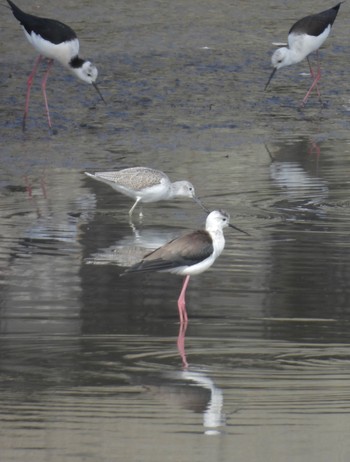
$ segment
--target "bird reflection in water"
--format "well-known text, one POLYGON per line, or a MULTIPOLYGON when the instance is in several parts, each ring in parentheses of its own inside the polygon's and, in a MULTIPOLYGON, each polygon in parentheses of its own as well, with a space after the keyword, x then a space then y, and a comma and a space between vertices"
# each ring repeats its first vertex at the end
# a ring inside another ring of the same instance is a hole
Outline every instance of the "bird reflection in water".
POLYGON ((187 361, 185 347, 185 338, 188 322, 184 323, 180 323, 178 336, 177 341, 177 348, 182 360, 182 364, 184 369, 188 369, 189 366, 187 361))
POLYGON ((314 154, 315 154, 316 158, 316 164, 318 168, 318 163, 321 152, 320 146, 317 144, 316 140, 312 139, 310 139, 310 142, 308 150, 308 155, 311 156, 314 154))
POLYGON ((124 267, 132 265, 139 261, 147 251, 151 251, 163 245, 170 240, 174 239, 179 234, 179 230, 160 227, 150 227, 136 228, 135 224, 129 223, 133 234, 125 236, 106 248, 99 250, 84 261, 88 264, 99 265, 115 264, 124 267))
POLYGON ((329 188, 327 183, 322 176, 318 175, 313 166, 306 156, 316 154, 316 159, 317 163, 321 150, 316 140, 298 142, 291 145, 283 144, 279 149, 277 155, 272 155, 266 144, 265 147, 271 160, 270 168, 270 177, 275 186, 281 191, 281 194, 277 195, 275 205, 285 212, 286 211, 316 214, 320 216, 324 216, 324 211, 321 205, 329 197, 329 188))
POLYGON ((203 427, 204 425, 206 435, 216 435, 220 434, 219 427, 224 426, 225 424, 225 417, 223 413, 223 404, 224 402, 222 390, 216 386, 212 379, 205 372, 191 371, 190 372, 185 349, 185 339, 188 323, 180 323, 177 341, 177 348, 182 361, 183 370, 177 375, 184 381, 191 384, 191 391, 198 391, 196 398, 198 403, 198 398, 201 397, 205 399, 204 403, 202 402, 201 412, 203 413, 203 427), (209 391, 209 393, 202 393, 205 391, 209 391))
MULTIPOLYGON (((224 398, 223 391, 214 382, 207 370, 202 369, 190 370, 186 368, 180 371, 168 372, 161 371, 160 375, 151 374, 134 375, 131 379, 134 383, 141 384, 146 391, 154 396, 155 399, 166 403, 167 407, 171 406, 176 408, 188 410, 201 415, 203 420, 204 434, 209 435, 220 435, 225 424, 224 403, 224 398)), ((181 333, 185 330, 183 324, 180 328, 181 333)))

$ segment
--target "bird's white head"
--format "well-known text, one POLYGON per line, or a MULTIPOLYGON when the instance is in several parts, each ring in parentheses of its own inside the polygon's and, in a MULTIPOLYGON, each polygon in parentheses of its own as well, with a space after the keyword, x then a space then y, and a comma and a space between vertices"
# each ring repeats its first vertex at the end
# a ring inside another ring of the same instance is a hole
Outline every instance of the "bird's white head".
POLYGON ((265 87, 265 91, 266 90, 274 75, 277 70, 285 66, 287 66, 294 63, 293 57, 290 50, 286 47, 284 47, 277 49, 273 54, 271 60, 273 67, 272 73, 271 74, 265 87))
POLYGON ((96 83, 96 80, 98 75, 98 71, 95 65, 94 65, 89 61, 85 61, 77 56, 70 61, 69 65, 72 71, 77 77, 86 82, 93 85, 100 97, 102 101, 106 102, 105 101, 96 83))
POLYGON ((78 67, 72 67, 72 71, 76 74, 76 76, 87 83, 92 84, 96 81, 98 75, 98 71, 95 65, 94 65, 89 61, 85 61, 78 67))
POLYGON ((195 191, 194 187, 190 182, 186 181, 177 181, 172 184, 172 188, 174 196, 181 197, 195 198, 195 191))
POLYGON ((291 54, 290 50, 286 47, 283 47, 278 49, 272 54, 271 61, 272 65, 275 69, 279 69, 286 66, 290 65, 293 61, 289 58, 291 58, 291 54))
POLYGON ((249 233, 237 227, 230 223, 230 215, 226 212, 222 210, 215 210, 211 212, 207 215, 206 226, 206 230, 209 232, 217 232, 228 226, 240 232, 249 236, 249 233))
POLYGON ((230 217, 228 213, 222 210, 213 210, 208 216, 206 220, 206 229, 209 230, 219 230, 229 226, 229 223, 230 217))

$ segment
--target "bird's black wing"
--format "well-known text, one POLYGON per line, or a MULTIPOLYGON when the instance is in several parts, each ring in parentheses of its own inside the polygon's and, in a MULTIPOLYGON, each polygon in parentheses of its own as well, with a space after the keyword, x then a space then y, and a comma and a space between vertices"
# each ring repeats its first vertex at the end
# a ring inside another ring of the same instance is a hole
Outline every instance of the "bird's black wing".
POLYGON ((211 236, 205 231, 199 230, 173 240, 145 256, 143 260, 126 270, 126 272, 157 271, 167 271, 184 266, 190 266, 198 263, 209 257, 213 251, 213 246, 211 236))
POLYGON ((14 4, 11 0, 7 0, 15 17, 30 35, 31 31, 54 44, 57 44, 77 38, 76 34, 70 27, 59 21, 52 19, 42 18, 28 14, 24 12, 14 4))
POLYGON ((305 33, 306 29, 308 34, 308 35, 319 36, 330 25, 332 26, 336 18, 339 9, 342 2, 333 7, 318 14, 307 16, 301 19, 294 24, 290 29, 289 33, 300 34, 305 33))

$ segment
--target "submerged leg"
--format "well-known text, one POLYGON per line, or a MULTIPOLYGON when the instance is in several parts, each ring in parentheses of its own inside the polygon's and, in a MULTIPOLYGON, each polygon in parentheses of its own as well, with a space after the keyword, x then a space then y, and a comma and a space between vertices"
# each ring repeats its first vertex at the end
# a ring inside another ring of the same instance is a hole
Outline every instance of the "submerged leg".
POLYGON ((46 71, 42 80, 42 90, 44 98, 46 112, 48 120, 48 124, 51 130, 52 126, 49 111, 47 98, 46 91, 46 85, 49 73, 50 70, 53 64, 53 59, 50 59, 48 65, 47 71, 46 71))
POLYGON ((183 323, 187 323, 188 319, 186 308, 185 296, 190 277, 190 275, 187 275, 184 280, 182 288, 180 295, 178 299, 178 306, 180 321, 181 325, 183 323))
POLYGON ((39 65, 42 59, 42 55, 40 55, 36 58, 34 66, 27 80, 27 90, 26 95, 25 108, 23 117, 22 126, 23 131, 25 131, 26 118, 28 113, 30 96, 31 87, 33 82, 33 80, 39 65))
POLYGON ((179 331, 177 341, 177 347, 182 360, 182 364, 184 369, 188 369, 188 364, 186 356, 185 345, 185 336, 188 323, 184 322, 185 323, 181 323, 179 327, 179 331))

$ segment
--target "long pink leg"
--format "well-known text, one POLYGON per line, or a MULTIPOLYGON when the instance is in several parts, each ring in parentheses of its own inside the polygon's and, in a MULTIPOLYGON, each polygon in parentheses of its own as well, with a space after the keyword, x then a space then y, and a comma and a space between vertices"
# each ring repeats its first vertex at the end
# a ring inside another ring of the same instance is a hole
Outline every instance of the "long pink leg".
POLYGON ((23 132, 25 130, 25 126, 27 114, 28 114, 29 106, 30 94, 31 88, 35 74, 42 59, 42 55, 39 55, 36 59, 33 69, 27 80, 27 89, 25 107, 22 125, 23 132))
POLYGON ((178 299, 178 306, 180 321, 181 325, 183 323, 187 323, 188 319, 186 308, 185 295, 188 284, 189 283, 190 275, 187 275, 184 280, 184 281, 180 295, 178 299))
MULTIPOLYGON (((315 77, 313 69, 312 69, 310 61, 308 57, 307 58, 307 59, 309 66, 311 78, 314 79, 315 77)), ((316 85, 317 92, 320 102, 321 100, 321 96, 319 88, 317 84, 316 85)), ((320 66, 318 56, 318 49, 317 51, 318 68, 318 70, 320 66)))
POLYGON ((306 94, 301 104, 301 106, 304 106, 306 103, 312 91, 315 87, 316 86, 317 88, 317 84, 321 77, 321 72, 320 65, 318 62, 318 71, 310 88, 306 94))
POLYGON ((47 116, 48 120, 48 124, 51 130, 52 126, 49 111, 47 98, 46 91, 46 85, 49 73, 50 70, 53 64, 53 59, 50 59, 48 65, 47 71, 46 71, 42 80, 42 90, 44 98, 46 111, 47 116))

